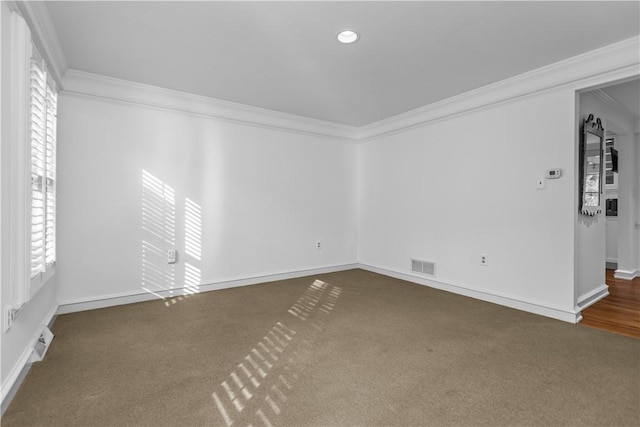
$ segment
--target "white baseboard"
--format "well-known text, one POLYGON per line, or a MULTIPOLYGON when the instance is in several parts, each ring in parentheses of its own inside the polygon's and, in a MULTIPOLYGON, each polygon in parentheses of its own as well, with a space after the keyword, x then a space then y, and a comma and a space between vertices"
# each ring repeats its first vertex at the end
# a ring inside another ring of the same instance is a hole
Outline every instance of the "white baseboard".
POLYGON ((551 307, 543 305, 539 303, 517 299, 512 297, 490 293, 485 291, 478 290, 468 287, 425 278, 415 275, 399 272, 391 269, 378 267, 360 263, 358 267, 365 270, 392 277, 418 284, 481 300, 551 318, 571 323, 578 323, 581 318, 580 312, 575 310, 566 310, 556 307, 551 307))
MULTIPOLYGON (((92 298, 88 298, 68 301, 61 301, 57 314, 64 314, 128 304, 175 296, 180 295, 184 295, 184 288, 175 288, 170 291, 159 291, 154 294, 145 291, 105 295, 92 298)), ((310 269, 244 278, 199 285, 199 292, 206 292, 275 281, 348 270, 358 268, 356 263, 347 264, 310 269)))
POLYGON ((640 277, 640 270, 630 271, 625 270, 617 269, 614 274, 614 277, 618 279, 628 280, 632 280, 637 277, 640 277))
POLYGON ((609 285, 603 284, 602 285, 588 293, 579 297, 577 303, 576 311, 577 310, 581 311, 594 304, 609 295, 608 286, 609 285))
MULTIPOLYGON (((35 345, 40 336, 41 328, 38 328, 35 334, 19 359, 7 377, 0 390, 1 401, 0 410, 0 416, 2 416, 8 407, 27 374, 31 366, 29 360, 35 345)), ((43 325, 50 328, 52 325, 59 307, 55 305, 45 318, 43 325)))

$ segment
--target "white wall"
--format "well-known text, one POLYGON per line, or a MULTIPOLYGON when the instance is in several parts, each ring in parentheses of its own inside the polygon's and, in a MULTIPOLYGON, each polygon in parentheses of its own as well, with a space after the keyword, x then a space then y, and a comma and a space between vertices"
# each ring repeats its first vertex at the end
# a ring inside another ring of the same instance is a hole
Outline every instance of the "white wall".
POLYGON ((605 221, 606 227, 605 235, 606 237, 606 263, 613 263, 617 264, 618 260, 618 217, 606 217, 605 221))
MULTIPOLYGON (((635 262, 638 267, 637 276, 640 276, 640 131, 635 133, 634 137, 635 153, 635 159, 634 163, 637 167, 635 177, 635 193, 637 196, 635 208, 636 208, 636 215, 634 223, 635 239, 635 249, 636 257, 635 262)), ((636 123, 636 129, 640 129, 640 119, 636 123)))
POLYGON ((573 290, 575 149, 574 136, 575 100, 573 91, 569 89, 528 97, 435 122, 388 136, 377 138, 361 146, 360 187, 359 208, 360 212, 359 241, 360 263, 393 272, 409 274, 411 257, 437 262, 437 283, 459 292, 475 291, 474 296, 494 300, 495 296, 529 304, 528 309, 535 311, 535 306, 550 308, 570 316, 574 308, 573 290), (536 189, 537 180, 548 168, 562 168, 563 178, 547 181, 545 190, 536 189), (480 254, 488 254, 488 266, 480 266, 480 254))
MULTIPOLYGON (((635 263, 637 267, 637 276, 640 276, 640 131, 635 133, 634 137, 635 153, 635 157, 634 164, 636 165, 635 184, 635 194, 637 195, 635 207, 636 211, 636 214, 633 226, 635 234, 635 250, 636 256, 635 263)), ((640 129, 640 119, 636 123, 636 129, 640 129)))
MULTIPOLYGON (((324 267, 337 266, 356 262, 356 146, 349 142, 257 126, 246 125, 172 111, 64 93, 60 98, 58 131, 59 147, 58 155, 59 177, 58 209, 59 297, 61 304, 141 293, 153 280, 153 273, 143 269, 143 245, 153 245, 164 251, 174 245, 151 234, 142 217, 143 204, 149 195, 142 189, 142 175, 145 170, 175 191, 175 245, 179 253, 174 280, 160 285, 182 287, 185 283, 185 263, 191 264, 192 274, 186 273, 187 282, 195 275, 204 284, 324 267), (201 260, 185 254, 185 214, 187 199, 196 204, 203 216, 200 232, 191 225, 191 238, 201 245, 201 260), (316 240, 322 241, 323 249, 315 249, 316 240)), ((150 256, 148 251, 145 259, 162 273, 173 271, 160 256, 150 256)))
POLYGON ((618 267, 616 271, 616 277, 630 278, 640 275, 639 250, 640 243, 636 226, 640 212, 640 190, 637 184, 640 171, 640 165, 637 161, 637 156, 636 152, 639 148, 637 142, 637 129, 633 129, 631 122, 626 132, 617 134, 617 140, 619 144, 619 186, 618 197, 619 209, 618 218, 619 222, 618 229, 618 267))
POLYGON ((2 328, 0 334, 0 367, 1 397, 3 402, 26 362, 43 325, 49 321, 57 308, 55 278, 51 279, 18 314, 9 330, 4 331, 6 311, 12 307, 12 294, 15 290, 16 283, 12 276, 12 270, 18 268, 17 254, 11 248, 15 240, 20 238, 16 233, 16 226, 12 221, 12 214, 18 207, 15 199, 16 191, 16 150, 20 149, 12 137, 12 126, 17 125, 12 121, 11 107, 13 103, 11 73, 14 56, 10 47, 10 11, 5 2, 0 2, 0 41, 1 47, 0 76, 0 118, 1 123, 0 170, 1 195, 0 200, 0 248, 1 268, 0 273, 1 291, 0 296, 2 315, 2 328))
MULTIPOLYGON (((605 216, 606 240, 606 262, 609 263, 617 264, 618 260, 618 216, 605 216)), ((604 198, 606 204, 606 200, 611 199, 618 199, 618 191, 617 187, 618 177, 618 172, 613 172, 614 180, 614 184, 605 184, 604 198)), ((614 134, 610 134, 606 136, 608 138, 614 134)), ((616 145, 616 142, 614 138, 614 149, 616 145)))

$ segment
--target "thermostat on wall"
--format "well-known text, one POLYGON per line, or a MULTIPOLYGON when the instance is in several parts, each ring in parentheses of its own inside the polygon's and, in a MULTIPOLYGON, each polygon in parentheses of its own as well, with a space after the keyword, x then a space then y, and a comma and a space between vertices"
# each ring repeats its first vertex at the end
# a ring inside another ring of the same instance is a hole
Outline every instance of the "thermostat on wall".
POLYGON ((550 169, 546 171, 546 178, 549 179, 555 179, 560 178, 561 174, 561 169, 550 169))

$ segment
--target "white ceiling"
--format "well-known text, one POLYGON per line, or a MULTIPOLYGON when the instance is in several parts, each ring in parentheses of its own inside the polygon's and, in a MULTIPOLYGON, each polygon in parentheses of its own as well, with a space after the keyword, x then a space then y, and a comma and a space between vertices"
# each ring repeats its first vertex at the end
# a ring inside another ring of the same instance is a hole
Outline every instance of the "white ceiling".
POLYGON ((45 2, 70 68, 351 126, 361 126, 640 34, 640 2, 212 2, 55 2, 45 2), (335 39, 336 33, 346 27, 361 33, 361 39, 353 45, 341 45, 335 39))

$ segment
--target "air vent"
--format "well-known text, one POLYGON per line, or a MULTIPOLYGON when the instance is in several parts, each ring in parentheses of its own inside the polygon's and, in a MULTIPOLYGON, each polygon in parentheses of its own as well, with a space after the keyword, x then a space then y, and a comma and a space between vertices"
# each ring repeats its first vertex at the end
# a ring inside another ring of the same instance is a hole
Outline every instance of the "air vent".
POLYGON ((435 276, 435 264, 434 262, 412 259, 411 260, 411 271, 431 276, 435 276))

